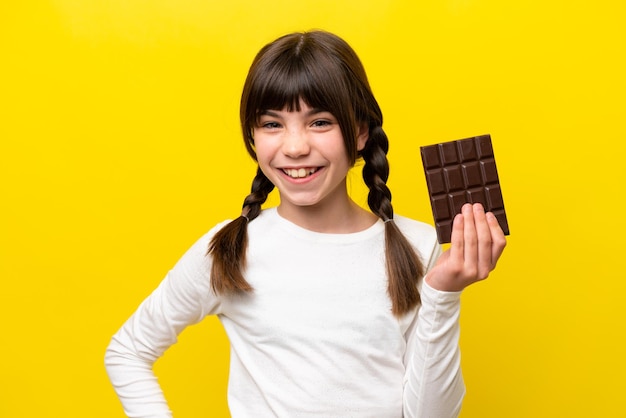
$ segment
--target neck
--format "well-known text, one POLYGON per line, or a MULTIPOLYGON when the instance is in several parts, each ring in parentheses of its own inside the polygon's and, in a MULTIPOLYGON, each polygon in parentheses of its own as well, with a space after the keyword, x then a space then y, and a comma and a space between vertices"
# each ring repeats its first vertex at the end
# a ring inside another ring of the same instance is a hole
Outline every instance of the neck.
POLYGON ((305 206, 295 208, 284 205, 279 205, 277 211, 284 218, 303 228, 316 232, 329 233, 352 233, 361 231, 366 229, 373 225, 378 218, 370 212, 359 206, 352 200, 348 198, 345 203, 339 207, 337 204, 332 205, 332 208, 328 208, 323 205, 305 206))

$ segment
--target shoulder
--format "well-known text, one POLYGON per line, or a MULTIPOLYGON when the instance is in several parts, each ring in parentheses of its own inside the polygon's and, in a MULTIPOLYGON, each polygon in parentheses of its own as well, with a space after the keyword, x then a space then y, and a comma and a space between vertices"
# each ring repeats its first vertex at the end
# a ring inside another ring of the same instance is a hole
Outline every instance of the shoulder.
POLYGON ((436 241, 437 237, 435 228, 431 225, 423 222, 399 215, 394 215, 394 221, 398 227, 411 241, 416 240, 424 240, 429 242, 436 241))
POLYGON ((207 249, 209 244, 215 235, 223 228, 232 221, 232 219, 228 219, 217 223, 213 226, 207 231, 203 233, 200 237, 194 244, 192 247, 192 250, 194 247, 198 248, 202 248, 207 249))
MULTIPOLYGON (((247 224, 248 232, 256 233, 258 229, 265 230, 269 228, 273 228, 279 221, 275 208, 268 208, 262 210, 259 215, 247 224)), ((233 221, 236 219, 234 218, 230 219, 226 219, 219 222, 202 235, 194 245, 195 247, 204 248, 208 248, 212 240, 217 233, 233 221)))
POLYGON ((394 221, 403 234, 419 253, 426 266, 431 265, 441 252, 441 248, 437 240, 437 236, 435 228, 429 224, 406 217, 399 215, 394 215, 394 221))
POLYGON ((210 242, 217 232, 230 222, 230 219, 216 224, 207 231, 206 229, 186 251, 176 265, 195 265, 200 269, 204 269, 210 266, 210 257, 207 257, 210 242))

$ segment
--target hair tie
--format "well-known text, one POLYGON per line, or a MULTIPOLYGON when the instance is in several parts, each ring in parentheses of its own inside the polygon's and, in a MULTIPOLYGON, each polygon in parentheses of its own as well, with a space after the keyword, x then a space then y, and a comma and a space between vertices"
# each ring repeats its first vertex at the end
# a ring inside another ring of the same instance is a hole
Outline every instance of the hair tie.
POLYGON ((246 218, 244 219, 248 222, 251 220, 244 214, 242 214, 241 217, 246 218))
POLYGON ((393 221, 393 218, 389 218, 385 220, 382 222, 387 223, 393 221))

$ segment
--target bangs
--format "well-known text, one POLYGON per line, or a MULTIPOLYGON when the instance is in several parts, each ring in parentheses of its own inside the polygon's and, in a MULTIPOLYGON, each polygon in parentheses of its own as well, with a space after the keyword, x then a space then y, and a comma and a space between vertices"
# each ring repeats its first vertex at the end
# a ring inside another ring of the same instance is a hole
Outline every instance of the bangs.
POLYGON ((329 77, 329 73, 336 73, 329 62, 324 63, 313 57, 301 56, 294 57, 279 57, 283 59, 268 65, 268 70, 257 73, 259 76, 250 87, 247 105, 248 111, 247 119, 254 124, 259 114, 266 110, 275 110, 300 111, 300 103, 301 99, 308 107, 324 110, 336 115, 340 107, 337 98, 339 91, 345 91, 345 84, 337 77, 329 77))

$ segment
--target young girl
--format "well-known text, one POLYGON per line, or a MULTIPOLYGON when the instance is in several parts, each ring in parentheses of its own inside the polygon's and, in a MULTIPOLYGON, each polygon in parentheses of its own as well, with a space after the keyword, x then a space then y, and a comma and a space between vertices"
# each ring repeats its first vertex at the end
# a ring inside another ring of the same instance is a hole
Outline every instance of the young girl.
POLYGON ((289 34, 265 46, 254 59, 242 92, 240 119, 247 150, 259 164, 250 195, 245 198, 240 218, 216 225, 190 249, 112 339, 105 357, 108 374, 129 417, 165 417, 172 416, 151 367, 184 328, 210 315, 218 315, 232 344, 228 396, 230 412, 234 418, 255 417, 450 417, 458 415, 464 393, 458 345, 460 292, 469 284, 487 278, 505 247, 505 237, 494 216, 479 205, 466 205, 454 221, 451 248, 442 254, 433 227, 394 214, 386 182, 389 170, 387 160, 388 140, 382 128, 382 115, 357 55, 340 37, 321 31, 289 34), (346 175, 358 158, 364 158, 363 178, 370 190, 368 200, 371 213, 353 202, 346 191, 346 175), (275 186, 281 195, 279 207, 260 209, 275 186))

